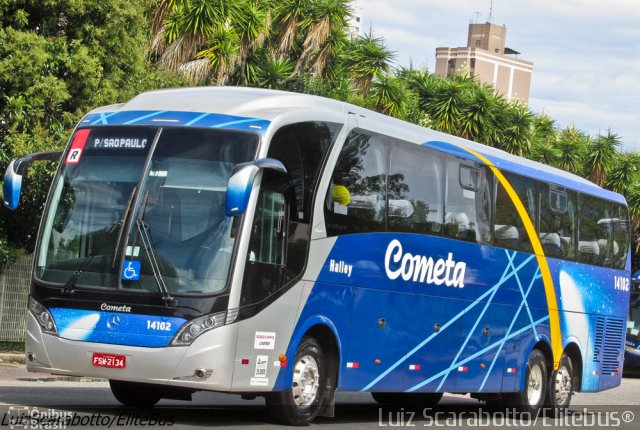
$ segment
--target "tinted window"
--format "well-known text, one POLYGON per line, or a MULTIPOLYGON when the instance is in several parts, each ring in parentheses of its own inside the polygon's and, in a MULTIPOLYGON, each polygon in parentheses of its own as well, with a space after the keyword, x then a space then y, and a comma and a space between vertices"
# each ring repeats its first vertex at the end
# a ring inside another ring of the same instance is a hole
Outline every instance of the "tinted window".
MULTIPOLYGON (((496 246, 527 252, 534 252, 523 222, 519 214, 510 197, 502 184, 497 181, 496 192, 495 219, 494 230, 495 242, 496 246)), ((517 175, 506 173, 504 175, 513 188, 528 214, 530 219, 535 225, 536 219, 536 202, 535 183, 530 179, 517 175)))
POLYGON ((555 257, 571 259, 575 258, 575 229, 577 192, 553 185, 539 182, 538 186, 540 206, 540 224, 538 230, 541 243, 545 253, 548 257, 555 257))
POLYGON ((332 143, 340 127, 338 124, 313 122, 307 122, 286 126, 276 132, 271 143, 268 156, 282 161, 292 179, 295 191, 295 199, 294 206, 296 218, 309 223, 312 210, 313 192, 321 170, 326 154, 332 143))
POLYGON ((578 261, 585 263, 609 266, 613 255, 612 224, 612 203, 584 194, 579 194, 579 224, 578 261))
POLYGON ((340 127, 336 124, 313 122, 305 122, 286 126, 277 131, 271 142, 267 156, 280 160, 287 170, 287 174, 264 171, 256 211, 254 217, 241 298, 241 305, 256 304, 292 282, 302 274, 307 257, 313 197, 324 161, 340 127))
POLYGON ((614 208, 613 236, 614 240, 614 252, 612 260, 613 267, 619 269, 624 269, 626 264, 627 256, 629 249, 630 240, 629 233, 629 222, 628 211, 626 207, 622 205, 615 205, 614 208))
POLYGON ((491 243, 490 222, 490 214, 491 202, 490 187, 486 167, 450 156, 446 156, 446 167, 444 235, 456 239, 480 243, 491 243))
POLYGON ((388 231, 410 232, 437 235, 441 233, 443 218, 443 163, 441 155, 436 152, 410 144, 397 144, 390 155, 388 219, 388 231))
POLYGON ((386 182, 386 151, 385 142, 389 140, 383 136, 366 134, 358 131, 353 131, 348 137, 338 159, 327 194, 325 209, 325 219, 328 236, 368 232, 380 232, 385 231, 386 182))

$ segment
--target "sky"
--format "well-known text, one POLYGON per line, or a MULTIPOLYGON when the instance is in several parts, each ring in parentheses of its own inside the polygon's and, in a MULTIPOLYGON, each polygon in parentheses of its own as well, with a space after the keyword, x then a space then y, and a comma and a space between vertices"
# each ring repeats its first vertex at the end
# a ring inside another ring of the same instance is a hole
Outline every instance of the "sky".
MULTIPOLYGON (((608 128, 620 136, 625 150, 640 150, 640 0, 493 0, 491 23, 507 26, 506 45, 522 54, 518 57, 534 62, 529 107, 536 113, 546 112, 561 127, 571 125, 592 135, 606 132, 608 128)), ((492 0, 357 0, 363 11, 363 32, 372 29, 374 36, 383 37, 387 46, 396 53, 395 66, 407 66, 412 62, 415 67, 426 66, 431 71, 435 70, 435 47, 466 47, 469 22, 488 22, 492 0)))

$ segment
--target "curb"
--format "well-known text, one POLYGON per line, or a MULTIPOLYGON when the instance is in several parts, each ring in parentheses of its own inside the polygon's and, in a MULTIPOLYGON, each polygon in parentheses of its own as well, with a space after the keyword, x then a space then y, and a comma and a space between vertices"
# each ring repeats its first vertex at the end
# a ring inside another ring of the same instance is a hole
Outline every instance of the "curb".
POLYGON ((25 354, 23 353, 8 353, 2 352, 4 353, 0 353, 0 365, 5 364, 25 364, 25 354))

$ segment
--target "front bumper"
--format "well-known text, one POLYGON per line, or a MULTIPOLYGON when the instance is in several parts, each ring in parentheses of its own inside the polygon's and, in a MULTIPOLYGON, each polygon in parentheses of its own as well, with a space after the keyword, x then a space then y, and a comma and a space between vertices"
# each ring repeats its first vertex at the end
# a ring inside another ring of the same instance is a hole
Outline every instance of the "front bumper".
POLYGON ((55 374, 92 377, 165 385, 195 389, 227 392, 231 390, 235 354, 234 350, 237 324, 227 325, 202 334, 190 346, 151 348, 70 340, 42 333, 40 326, 32 314, 28 313, 27 321, 26 352, 32 359, 27 358, 27 370, 31 372, 41 372, 55 374), (94 352, 122 355, 126 356, 126 368, 120 369, 97 367, 92 364, 92 356, 94 352), (203 369, 207 371, 205 376, 201 377, 196 376, 196 369, 203 369))

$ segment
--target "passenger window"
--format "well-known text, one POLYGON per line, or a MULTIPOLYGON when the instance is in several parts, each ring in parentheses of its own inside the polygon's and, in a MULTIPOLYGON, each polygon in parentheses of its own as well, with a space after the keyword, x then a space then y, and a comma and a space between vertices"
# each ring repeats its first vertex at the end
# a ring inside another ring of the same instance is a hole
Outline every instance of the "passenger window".
POLYGON ((538 229, 540 241, 544 250, 546 256, 560 258, 575 259, 575 230, 576 208, 577 193, 559 186, 543 183, 538 184, 540 204, 540 225, 538 229))
POLYGON ((450 156, 446 158, 445 211, 443 235, 448 237, 466 241, 481 243, 491 243, 490 220, 491 198, 489 181, 486 167, 450 156))
POLYGON ((382 136, 353 131, 348 137, 337 162, 327 194, 325 206, 325 219, 328 236, 347 234, 385 231, 386 193, 387 184, 386 173, 386 153, 385 142, 389 139, 382 136))
POLYGON ((390 159, 389 181, 388 226, 388 231, 418 233, 436 235, 441 234, 443 219, 443 199, 442 199, 444 172, 442 157, 434 151, 409 144, 397 144, 391 154, 390 159))
POLYGON ((629 223, 628 209, 622 205, 615 205, 614 212, 613 226, 614 252, 612 260, 613 262, 613 267, 617 269, 625 269, 630 242, 629 223))
MULTIPOLYGON (((497 184, 496 189, 495 221, 494 228, 494 242, 496 246, 532 253, 533 249, 523 221, 507 191, 500 182, 496 180, 497 184)), ((518 196, 529 216, 531 222, 535 223, 536 206, 535 183, 530 179, 517 175, 505 173, 505 177, 518 196)))
POLYGON ((605 266, 610 266, 612 257, 614 253, 614 245, 612 234, 611 203, 595 197, 584 194, 579 194, 579 212, 580 210, 579 222, 578 261, 589 264, 593 264, 605 266))

